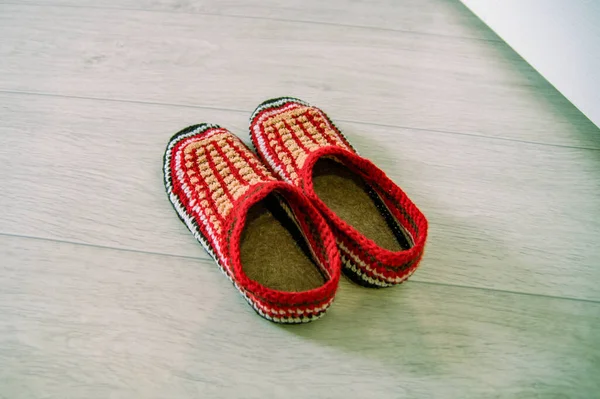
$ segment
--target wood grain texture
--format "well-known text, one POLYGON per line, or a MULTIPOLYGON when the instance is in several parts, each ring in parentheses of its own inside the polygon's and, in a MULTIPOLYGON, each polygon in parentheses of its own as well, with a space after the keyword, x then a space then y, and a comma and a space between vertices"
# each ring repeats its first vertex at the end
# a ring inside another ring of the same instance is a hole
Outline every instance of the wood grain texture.
POLYGON ((24 0, 0 4, 0 349, 0 398, 278 398, 431 398, 591 398, 600 390, 600 268, 600 131, 455 0, 313 1, 61 0, 24 0), (377 163, 418 203, 430 220, 430 240, 422 266, 409 283, 390 290, 367 290, 343 282, 331 313, 315 324, 291 328, 278 327, 256 316, 178 220, 167 199, 162 182, 162 154, 171 134, 195 122, 220 123, 247 141, 248 115, 260 101, 279 95, 295 95, 324 108, 363 155, 377 163))
POLYGON ((554 144, 600 148, 600 131, 504 43, 451 37, 435 36, 340 26, 220 16, 65 7, 42 7, 2 4, 0 15, 0 27, 3 40, 0 49, 0 90, 36 92, 195 105, 234 110, 250 110, 260 101, 273 96, 292 95, 328 105, 338 119, 414 128, 466 133, 554 144))
POLYGON ((268 19, 370 28, 448 36, 465 37, 497 41, 498 37, 488 29, 482 21, 466 9, 459 1, 437 0, 375 0, 367 2, 336 0, 321 1, 317 0, 290 0, 283 2, 275 0, 250 1, 238 0, 201 1, 193 0, 20 0, 18 1, 0 1, 0 3, 11 3, 36 5, 102 8, 113 8, 123 10, 141 10, 231 16, 235 17, 268 19))
MULTIPOLYGON (((374 161, 407 191, 430 219, 431 231, 425 260, 414 278, 420 280, 586 299, 600 300, 599 278, 600 202, 600 151, 543 146, 483 138, 343 123, 340 127, 362 155, 374 161)), ((218 123, 232 130, 248 143, 247 114, 179 107, 24 95, 0 94, 0 121, 0 161, 10 172, 0 177, 0 209, 8 210, 0 216, 0 232, 57 239, 97 245, 196 257, 209 258, 176 217, 164 193, 161 158, 169 137, 184 126, 200 122, 218 123)))
POLYGON ((344 282, 330 313, 321 321, 305 326, 280 327, 258 318, 211 262, 168 256, 141 254, 29 239, 0 237, 3 259, 0 276, 0 384, 4 397, 21 399, 47 397, 102 398, 226 397, 231 398, 364 398, 410 397, 479 398, 550 397, 591 398, 600 388, 597 376, 600 369, 600 304, 414 283, 388 290, 369 290, 344 282))

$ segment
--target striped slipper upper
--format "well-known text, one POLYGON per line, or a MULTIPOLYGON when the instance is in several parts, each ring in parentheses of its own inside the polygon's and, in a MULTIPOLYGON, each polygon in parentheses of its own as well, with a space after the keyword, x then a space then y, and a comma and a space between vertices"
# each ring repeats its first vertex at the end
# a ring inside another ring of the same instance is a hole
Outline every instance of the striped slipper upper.
POLYGON ((201 124, 186 128, 172 137, 168 144, 164 158, 164 177, 168 196, 179 217, 209 253, 243 296, 260 315, 272 321, 284 323, 297 323, 310 321, 322 316, 332 302, 339 280, 341 265, 333 234, 325 220, 298 188, 276 179, 237 137, 217 125, 201 124))
POLYGON ((345 274, 359 284, 372 287, 384 287, 401 283, 415 271, 422 256, 427 234, 427 220, 401 189, 370 161, 359 156, 347 140, 323 111, 301 100, 283 97, 267 101, 261 104, 252 115, 250 123, 250 135, 259 155, 278 177, 300 188, 326 218, 332 227, 341 253, 345 274))

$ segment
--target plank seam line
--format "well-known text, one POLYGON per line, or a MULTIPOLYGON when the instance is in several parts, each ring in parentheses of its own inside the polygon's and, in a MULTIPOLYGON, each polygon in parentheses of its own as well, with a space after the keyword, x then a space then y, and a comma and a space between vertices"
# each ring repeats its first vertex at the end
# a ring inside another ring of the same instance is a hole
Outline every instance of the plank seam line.
MULTIPOLYGON (((221 17, 228 18, 249 19, 304 24, 311 24, 345 28, 365 29, 377 31, 402 33, 420 35, 434 37, 442 37, 456 39, 480 41, 495 43, 503 43, 503 40, 499 38, 482 38, 452 35, 447 35, 428 32, 423 32, 408 30, 388 28, 383 28, 374 26, 345 24, 321 21, 301 20, 282 18, 240 15, 236 14, 184 11, 143 9, 128 7, 100 6, 79 5, 67 4, 54 4, 32 3, 23 4, 10 2, 0 2, 0 4, 7 5, 20 6, 62 8, 91 9, 130 11, 157 13, 204 16, 221 17)), ((466 9, 469 13, 473 13, 470 10, 466 9)))
MULTIPOLYGON (((12 233, 0 232, 0 236, 13 238, 28 239, 63 244, 67 244, 92 248, 110 250, 147 255, 152 255, 179 258, 193 260, 201 260, 212 261, 208 255, 205 257, 200 257, 159 252, 146 251, 128 248, 121 248, 102 245, 43 237, 17 234, 12 233)), ((496 293, 533 297, 580 302, 585 303, 600 304, 600 300, 557 296, 516 291, 498 289, 447 283, 426 281, 413 278, 407 282, 412 283, 436 286, 454 288, 468 289, 496 293)))
MULTIPOLYGON (((361 121, 339 118, 334 119, 339 122, 357 124, 367 126, 373 126, 416 131, 438 134, 463 136, 491 140, 495 140, 558 148, 575 149, 593 151, 600 151, 600 147, 595 147, 575 146, 514 139, 477 134, 443 130, 422 128, 407 126, 377 123, 375 122, 361 121)), ((242 113, 250 115, 251 111, 240 109, 177 103, 169 103, 138 100, 108 98, 59 94, 51 93, 36 92, 0 89, 0 93, 22 95, 42 96, 51 97, 73 99, 89 100, 136 104, 186 108, 200 109, 229 112, 242 113)))

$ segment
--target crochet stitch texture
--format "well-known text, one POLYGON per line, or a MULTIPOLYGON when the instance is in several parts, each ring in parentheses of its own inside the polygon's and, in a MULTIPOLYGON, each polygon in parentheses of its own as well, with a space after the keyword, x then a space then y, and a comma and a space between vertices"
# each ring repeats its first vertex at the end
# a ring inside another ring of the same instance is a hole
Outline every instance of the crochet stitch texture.
POLYGON ((333 229, 341 254, 345 274, 359 284, 371 287, 385 287, 401 283, 415 271, 422 257, 427 234, 428 225, 425 217, 403 191, 369 160, 360 157, 344 136, 323 111, 301 100, 289 97, 283 97, 266 101, 257 107, 250 119, 250 135, 260 157, 278 177, 300 188, 325 217, 333 229), (394 251, 380 246, 337 215, 317 194, 313 186, 313 168, 320 159, 328 159, 345 167, 365 182, 368 193, 400 242, 404 242, 402 250, 394 251))
POLYGON ((300 323, 314 320, 322 316, 331 304, 338 284, 341 269, 339 255, 333 235, 325 220, 297 188, 276 179, 238 138, 225 129, 212 124, 199 124, 187 128, 174 135, 169 142, 164 157, 164 181, 168 196, 179 217, 217 263, 221 269, 251 306, 262 316, 272 321, 282 323, 300 323), (302 292, 289 292, 272 289, 249 278, 245 273, 240 254, 240 241, 249 209, 273 192, 282 199, 311 250, 316 264, 321 270, 325 281, 321 287, 302 292))

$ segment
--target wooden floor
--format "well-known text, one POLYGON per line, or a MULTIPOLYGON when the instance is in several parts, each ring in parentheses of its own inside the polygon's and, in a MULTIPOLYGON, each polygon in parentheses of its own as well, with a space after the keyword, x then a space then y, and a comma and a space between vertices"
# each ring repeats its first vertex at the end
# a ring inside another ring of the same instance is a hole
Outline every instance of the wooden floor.
POLYGON ((595 398, 600 389, 600 131, 457 0, 297 1, 177 0, 0 0, 0 371, 0 398, 454 398, 595 398), (171 134, 192 123, 213 122, 227 127, 248 142, 248 116, 261 100, 284 95, 299 97, 325 109, 360 152, 388 172, 420 206, 430 220, 430 241, 421 268, 406 285, 376 292, 342 282, 336 302, 325 318, 309 325, 281 327, 262 320, 246 305, 173 212, 162 186, 161 157, 171 134))

